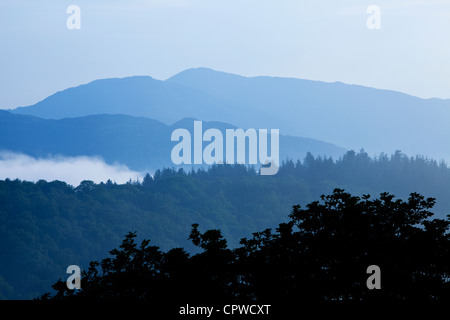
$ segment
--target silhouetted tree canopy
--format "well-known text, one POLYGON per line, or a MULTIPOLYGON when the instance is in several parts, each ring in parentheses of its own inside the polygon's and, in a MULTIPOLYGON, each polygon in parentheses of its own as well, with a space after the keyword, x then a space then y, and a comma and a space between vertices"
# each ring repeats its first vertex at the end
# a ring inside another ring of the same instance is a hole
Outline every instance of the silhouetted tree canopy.
POLYGON ((75 293, 67 288, 65 282, 60 280, 53 287, 56 291, 56 295, 44 294, 40 299, 67 300, 105 300, 118 298, 153 302, 167 300, 180 302, 265 301, 296 301, 300 302, 355 301, 413 302, 418 301, 449 301, 450 295, 449 228, 450 220, 430 219, 435 200, 413 192, 405 202, 388 193, 382 193, 379 198, 371 199, 368 194, 361 197, 353 196, 341 189, 335 189, 333 193, 309 204, 304 208, 294 206, 288 222, 279 224, 275 231, 268 229, 254 233, 251 238, 243 238, 237 248, 229 249, 226 241, 219 230, 199 231, 199 224, 193 224, 189 239, 203 251, 192 255, 180 248, 175 248, 163 253, 158 247, 151 246, 149 240, 143 240, 139 246, 135 241, 136 233, 128 233, 119 248, 111 251, 111 257, 98 262, 91 262, 89 269, 83 272, 81 284, 82 289, 75 293), (369 276, 366 272, 369 265, 378 265, 381 270, 381 289, 369 290, 365 283, 369 276))

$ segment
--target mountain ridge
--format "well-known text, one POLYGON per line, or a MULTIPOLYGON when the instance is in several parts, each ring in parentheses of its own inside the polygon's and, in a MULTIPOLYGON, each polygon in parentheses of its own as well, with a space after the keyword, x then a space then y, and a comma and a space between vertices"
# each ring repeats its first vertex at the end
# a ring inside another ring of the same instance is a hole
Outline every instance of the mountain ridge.
MULTIPOLYGON (((186 128, 193 136, 193 124, 194 118, 185 118, 169 126, 157 120, 127 115, 100 114, 74 118, 54 119, 44 119, 33 116, 15 114, 8 111, 0 111, 0 149, 26 154, 35 157, 45 157, 49 155, 80 156, 100 156, 109 164, 118 163, 126 165, 131 169, 141 171, 153 171, 166 167, 174 167, 171 158, 171 150, 178 142, 171 141, 171 133, 178 128, 186 128)), ((288 159, 303 159, 309 151, 314 155, 329 156, 337 158, 348 150, 326 142, 305 138, 280 135, 280 161, 288 159)), ((224 132, 228 128, 235 130, 236 126, 221 122, 211 122, 203 121, 203 129, 216 128, 224 132)))
POLYGON ((450 162, 450 149, 446 147, 450 134, 447 122, 450 117, 450 99, 429 98, 425 99, 392 90, 379 89, 353 84, 267 76, 247 77, 206 68, 191 68, 183 71, 163 81, 147 76, 142 76, 97 80, 80 87, 70 88, 49 97, 34 105, 15 109, 14 113, 35 115, 40 117, 60 119, 101 113, 122 114, 145 117, 158 120, 168 125, 187 117, 211 121, 222 121, 243 128, 280 129, 281 134, 310 138, 357 150, 363 148, 371 154, 401 150, 406 153, 425 155, 450 162))

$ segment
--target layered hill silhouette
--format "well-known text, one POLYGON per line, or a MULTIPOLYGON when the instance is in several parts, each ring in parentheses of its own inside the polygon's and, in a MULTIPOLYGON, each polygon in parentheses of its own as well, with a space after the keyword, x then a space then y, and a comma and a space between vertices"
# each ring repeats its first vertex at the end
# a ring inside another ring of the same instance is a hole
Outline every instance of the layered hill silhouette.
POLYGON ((108 164, 121 163, 136 171, 151 171, 173 166, 170 156, 174 144, 170 138, 173 129, 184 128, 192 133, 194 119, 203 120, 203 129, 216 128, 222 131, 231 128, 280 129, 280 160, 292 159, 281 166, 276 176, 259 176, 250 167, 214 165, 205 171, 187 173, 177 169, 157 170, 153 176, 146 175, 142 182, 132 182, 120 185, 110 182, 97 184, 86 180, 76 187, 59 181, 35 183, 11 179, 0 180, 0 221, 6 222, 0 225, 0 298, 29 298, 43 292, 59 273, 63 278, 68 264, 86 265, 89 259, 102 256, 127 231, 134 230, 151 237, 155 244, 167 248, 183 247, 189 226, 196 222, 207 228, 220 228, 233 244, 256 230, 276 226, 293 205, 318 200, 320 195, 339 187, 358 195, 392 192, 402 199, 412 191, 437 198, 436 212, 440 218, 447 214, 450 203, 447 193, 450 183, 450 169, 444 164, 421 157, 410 158, 400 152, 372 158, 365 152, 356 153, 345 149, 364 147, 369 153, 388 152, 399 149, 411 155, 422 154, 436 158, 450 159, 447 143, 450 133, 446 122, 450 112, 450 100, 421 99, 396 92, 343 84, 273 77, 246 77, 201 68, 187 70, 164 81, 146 77, 100 80, 59 92, 34 105, 0 112, 0 149, 23 153, 36 157, 56 155, 77 156, 102 156, 108 164), (313 157, 309 153, 342 159, 335 162, 328 159, 313 157))
POLYGON ((450 100, 436 99, 423 99, 397 92, 340 83, 331 83, 290 78, 268 77, 245 77, 204 68, 197 68, 184 71, 164 81, 157 80, 147 76, 99 80, 59 92, 32 106, 17 108, 12 112, 52 119, 58 119, 99 114, 125 114, 155 119, 168 125, 187 117, 211 121, 221 121, 245 128, 254 128, 280 129, 281 134, 305 137, 326 141, 350 149, 365 148, 369 153, 392 152, 397 149, 410 154, 422 154, 433 158, 450 160, 450 149, 446 146, 450 138, 450 129, 447 122, 450 117, 450 100))
MULTIPOLYGON (((193 130, 194 118, 183 119, 171 125, 147 118, 124 115, 111 115, 105 114, 55 120, 15 114, 5 111, 0 111, 0 149, 23 153, 36 157, 46 157, 52 155, 77 156, 101 156, 109 164, 119 163, 126 165, 131 169, 142 171, 153 171, 161 168, 174 166, 171 159, 171 150, 178 142, 171 141, 171 135, 174 129, 185 128, 194 136, 193 130)), ((312 139, 280 135, 280 161, 287 159, 303 159, 309 151, 314 155, 323 155, 330 156, 336 159, 345 153, 345 149, 332 144, 312 139)), ((203 122, 203 129, 214 128, 221 130, 225 137, 225 129, 234 129, 235 126, 221 122, 203 122)))
POLYGON ((145 117, 158 120, 167 124, 171 124, 186 117, 193 117, 205 120, 221 120, 230 122, 230 118, 233 114, 237 117, 238 112, 247 117, 251 116, 251 111, 233 109, 233 104, 222 99, 208 95, 204 92, 174 83, 157 80, 147 76, 134 76, 136 77, 104 79, 94 81, 90 83, 58 92, 32 106, 26 107, 20 107, 14 110, 14 113, 32 115, 49 119, 59 119, 71 117, 77 117, 98 114, 124 114, 145 117))

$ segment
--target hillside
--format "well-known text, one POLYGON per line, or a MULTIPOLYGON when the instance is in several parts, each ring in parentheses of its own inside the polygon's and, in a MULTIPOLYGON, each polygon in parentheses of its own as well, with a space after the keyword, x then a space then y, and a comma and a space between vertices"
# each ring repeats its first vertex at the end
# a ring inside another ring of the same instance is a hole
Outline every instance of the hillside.
POLYGON ((73 264, 87 268, 88 261, 105 256, 110 249, 115 248, 126 233, 137 231, 140 236, 151 239, 153 245, 159 246, 164 250, 175 247, 183 247, 190 251, 194 248, 187 239, 192 223, 199 223, 202 229, 220 229, 232 247, 238 246, 240 238, 250 236, 254 232, 275 227, 281 222, 285 221, 293 206, 297 204, 304 206, 312 201, 319 200, 321 195, 331 193, 337 186, 355 195, 371 194, 374 199, 381 192, 389 192, 405 200, 411 192, 420 192, 424 197, 436 197, 435 217, 444 218, 450 211, 450 199, 447 194, 450 187, 450 169, 422 158, 409 158, 399 153, 374 159, 363 152, 357 153, 350 151, 339 161, 308 156, 301 162, 289 162, 282 166, 278 174, 273 176, 260 176, 240 166, 215 166, 206 171, 188 173, 175 170, 157 171, 153 177, 148 176, 140 183, 115 184, 110 182, 98 184, 86 181, 75 188, 59 181, 50 182, 40 181, 34 183, 16 180, 0 180, 0 299, 11 298, 31 298, 43 293, 59 277, 64 278, 67 266, 73 264))
MULTIPOLYGON (((171 159, 171 150, 178 142, 171 142, 171 135, 174 129, 184 128, 190 131, 193 137, 193 125, 194 119, 183 119, 169 126, 158 121, 146 118, 123 115, 96 115, 74 118, 68 118, 57 120, 43 119, 32 116, 19 115, 4 111, 0 111, 0 150, 6 150, 23 153, 35 157, 46 157, 50 155, 79 156, 100 156, 109 164, 118 163, 126 165, 131 169, 141 171, 154 171, 159 168, 174 166, 171 159)), ((280 135, 280 161, 288 158, 293 159, 303 159, 309 151, 314 155, 331 156, 336 159, 345 153, 345 149, 328 143, 312 139, 280 135)), ((216 128, 222 131, 224 136, 227 128, 232 129, 236 127, 222 122, 203 122, 204 131, 209 128, 216 128)), ((192 166, 185 166, 186 170, 192 166)))
POLYGON ((300 79, 262 76, 256 77, 245 77, 203 68, 185 70, 165 81, 175 83, 201 91, 218 98, 224 98, 243 107, 257 106, 258 112, 255 119, 243 119, 237 125, 245 125, 251 121, 257 121, 259 126, 281 127, 284 133, 308 137, 330 142, 351 149, 364 148, 372 154, 383 152, 392 152, 398 149, 410 154, 423 154, 433 158, 450 160, 450 149, 445 147, 450 138, 450 131, 447 120, 450 119, 450 100, 436 99, 423 99, 397 92, 335 82, 331 83, 300 79))
POLYGON ((57 119, 77 117, 99 114, 123 114, 154 119, 169 125, 186 117, 192 117, 207 120, 221 120, 230 122, 234 119, 238 119, 237 115, 249 117, 256 111, 251 108, 238 110, 233 104, 223 99, 211 96, 204 92, 174 83, 157 80, 147 76, 133 76, 135 77, 103 79, 93 81, 83 85, 58 92, 31 106, 16 108, 13 112, 18 114, 31 115, 49 119, 57 119))

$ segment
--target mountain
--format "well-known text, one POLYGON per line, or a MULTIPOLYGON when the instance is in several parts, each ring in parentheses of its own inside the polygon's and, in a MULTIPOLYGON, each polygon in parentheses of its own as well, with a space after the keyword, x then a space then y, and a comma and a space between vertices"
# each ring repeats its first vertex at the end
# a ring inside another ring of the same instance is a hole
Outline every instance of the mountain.
POLYGON ((58 119, 84 116, 98 114, 124 114, 155 119, 170 124, 188 116, 206 120, 224 120, 229 121, 238 118, 238 115, 248 117, 254 112, 249 108, 245 110, 238 110, 230 103, 222 99, 211 96, 203 92, 184 86, 154 79, 148 76, 134 76, 136 77, 102 79, 58 92, 32 106, 16 108, 13 112, 18 114, 31 115, 49 119, 58 119))
MULTIPOLYGON (((80 156, 91 156, 100 155, 108 164, 120 163, 126 165, 131 169, 142 171, 146 170, 151 171, 165 167, 174 167, 171 158, 171 150, 178 142, 171 141, 171 135, 174 130, 180 128, 185 128, 193 135, 194 118, 186 118, 179 121, 170 126, 158 121, 142 117, 137 117, 126 115, 112 115, 104 114, 56 120, 16 114, 6 111, 0 111, 0 149, 23 153, 36 157, 45 157, 49 155, 80 156)), ((321 155, 332 156, 335 160, 345 153, 345 149, 328 143, 308 138, 295 137, 280 135, 280 161, 287 159, 303 159, 309 151, 314 155, 321 155)), ((203 131, 213 127, 220 130, 225 138, 225 129, 235 129, 235 126, 221 122, 203 122, 203 131)))
POLYGON ((125 164, 131 168, 144 168, 148 162, 149 167, 154 168, 167 164, 166 153, 170 158, 169 139, 163 140, 163 136, 169 135, 169 128, 161 122, 149 119, 119 115, 97 115, 75 118, 69 118, 58 120, 50 120, 29 116, 17 115, 2 111, 0 115, 0 149, 23 153, 36 157, 45 157, 51 155, 75 156, 84 155, 88 156, 101 155, 110 165, 116 161, 125 164))
MULTIPOLYGON (((262 76, 258 77, 245 77, 203 68, 185 70, 170 78, 165 82, 175 83, 202 91, 218 98, 224 98, 243 107, 256 106, 261 115, 257 119, 260 127, 280 128, 284 134, 303 136, 331 142, 344 147, 356 149, 363 147, 373 153, 392 152, 397 149, 410 154, 423 154, 439 159, 445 158, 450 162, 450 150, 447 146, 450 139, 450 130, 448 123, 450 116, 450 100, 436 99, 422 99, 398 92, 345 84, 337 82, 331 83, 298 79, 262 76)), ((252 119, 242 119, 237 125, 246 126, 252 119)))
POLYGON ((398 149, 408 154, 419 154, 450 161, 450 150, 447 146, 450 136, 448 121, 450 117, 450 100, 436 99, 423 99, 397 92, 335 82, 331 83, 299 79, 261 76, 257 77, 245 77, 204 68, 187 69, 163 82, 149 77, 136 77, 98 80, 84 85, 59 92, 32 106, 17 108, 12 112, 54 119, 106 113, 148 117, 169 124, 187 117, 213 121, 223 121, 244 128, 280 129, 281 134, 311 138, 332 143, 348 149, 364 149, 373 155, 382 152, 391 153, 398 149))

